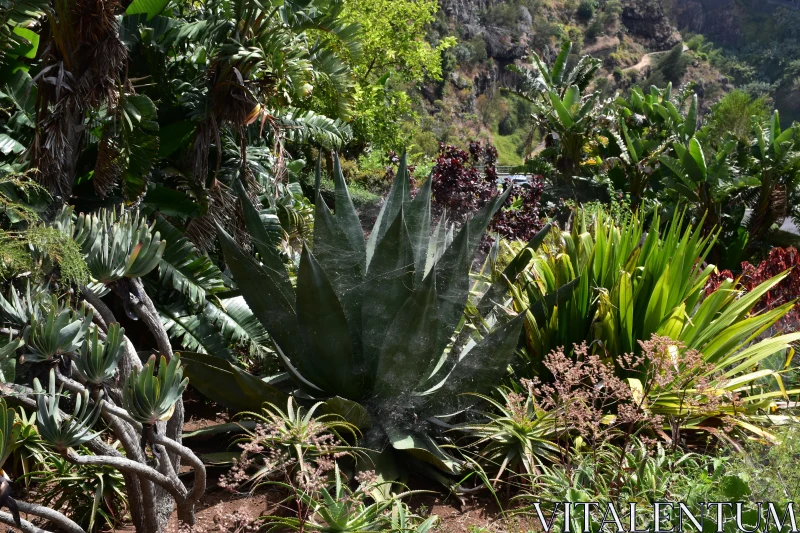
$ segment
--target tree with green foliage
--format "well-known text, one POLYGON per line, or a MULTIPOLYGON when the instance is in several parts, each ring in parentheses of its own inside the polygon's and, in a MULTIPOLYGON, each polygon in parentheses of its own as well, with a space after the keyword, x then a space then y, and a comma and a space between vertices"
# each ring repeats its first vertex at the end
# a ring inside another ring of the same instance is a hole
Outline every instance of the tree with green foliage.
POLYGON ((342 19, 361 26, 360 53, 350 56, 350 64, 357 81, 355 93, 355 111, 353 125, 356 151, 361 151, 369 145, 400 151, 407 140, 402 137, 401 123, 409 118, 413 120, 411 102, 406 90, 427 80, 442 80, 442 52, 455 45, 455 37, 447 37, 432 45, 425 37, 427 27, 433 22, 440 5, 434 0, 346 0, 342 19))

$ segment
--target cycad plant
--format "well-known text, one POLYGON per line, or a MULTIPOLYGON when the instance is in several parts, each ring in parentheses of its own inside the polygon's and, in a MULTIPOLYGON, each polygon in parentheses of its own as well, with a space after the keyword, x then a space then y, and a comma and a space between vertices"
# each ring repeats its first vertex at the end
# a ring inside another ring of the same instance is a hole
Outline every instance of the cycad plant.
POLYGON ((251 309, 269 333, 299 395, 320 399, 338 397, 365 407, 371 426, 364 438, 368 447, 381 449, 388 445, 454 474, 460 466, 436 444, 429 433, 437 418, 454 414, 470 400, 459 393, 486 391, 503 377, 516 345, 522 319, 500 321, 480 338, 472 338, 458 328, 469 296, 469 269, 487 224, 507 196, 499 193, 485 208, 465 223, 450 243, 443 225, 432 237, 430 229, 430 179, 425 182, 412 200, 405 157, 367 243, 337 160, 335 164, 335 215, 321 196, 317 196, 313 247, 305 244, 299 266, 296 288, 290 283, 288 273, 276 250, 267 245, 264 227, 251 203, 242 195, 245 219, 261 261, 237 245, 229 235, 221 233, 222 248, 234 278, 251 309))

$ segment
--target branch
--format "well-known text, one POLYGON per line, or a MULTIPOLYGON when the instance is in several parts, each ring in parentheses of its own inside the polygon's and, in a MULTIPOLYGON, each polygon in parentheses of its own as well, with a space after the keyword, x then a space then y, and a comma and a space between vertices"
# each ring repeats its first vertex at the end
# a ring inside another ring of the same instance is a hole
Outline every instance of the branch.
POLYGON ((160 319, 156 309, 153 303, 148 296, 140 279, 136 278, 132 279, 123 278, 115 282, 114 289, 119 295, 123 299, 123 303, 132 307, 138 317, 144 323, 155 339, 159 352, 169 360, 173 357, 173 352, 169 337, 160 319))
MULTIPOLYGON (((27 520, 21 519, 21 526, 23 526, 19 529, 25 533, 53 533, 49 531, 39 528, 27 520)), ((12 527, 12 528, 16 528, 16 524, 10 514, 4 512, 0 512, 0 523, 2 523, 12 527)), ((78 530, 82 533, 86 533, 82 530, 78 530)))
POLYGON ((191 493, 187 497, 187 501, 194 503, 198 501, 206 491, 206 471, 203 462, 196 456, 192 450, 151 430, 150 438, 151 442, 162 445, 167 449, 187 460, 194 471, 194 482, 191 493))
MULTIPOLYGON (((20 511, 26 514, 37 516, 46 520, 56 526, 58 530, 67 533, 84 533, 84 529, 70 519, 59 512, 47 507, 27 502, 17 501, 17 504, 20 511)), ((37 531, 41 531, 37 527, 37 531)), ((23 530, 24 532, 24 523, 23 530)))
POLYGON ((91 456, 84 456, 78 455, 73 449, 68 449, 62 454, 72 463, 78 465, 87 465, 110 466, 122 472, 127 472, 135 474, 150 480, 168 491, 176 501, 181 502, 185 499, 186 488, 179 484, 174 483, 173 480, 149 466, 133 461, 124 457, 104 456, 95 455, 91 456))

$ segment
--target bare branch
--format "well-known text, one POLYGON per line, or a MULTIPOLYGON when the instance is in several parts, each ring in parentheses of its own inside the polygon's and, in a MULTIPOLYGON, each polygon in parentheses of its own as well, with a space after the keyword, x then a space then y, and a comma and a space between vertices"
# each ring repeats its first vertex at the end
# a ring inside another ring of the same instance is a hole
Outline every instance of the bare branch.
POLYGON ((194 503, 198 501, 206 491, 206 472, 205 467, 200 459, 196 456, 192 450, 170 439, 151 431, 150 438, 152 442, 159 444, 176 454, 180 455, 190 464, 194 471, 194 482, 191 493, 187 496, 187 501, 194 503))

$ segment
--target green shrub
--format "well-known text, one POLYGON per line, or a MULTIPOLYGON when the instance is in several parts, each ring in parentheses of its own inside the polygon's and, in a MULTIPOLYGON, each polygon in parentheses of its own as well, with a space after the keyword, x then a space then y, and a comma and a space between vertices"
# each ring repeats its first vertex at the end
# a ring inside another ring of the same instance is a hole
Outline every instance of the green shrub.
POLYGON ((498 132, 502 135, 512 135, 517 128, 518 124, 515 115, 509 113, 503 117, 498 126, 498 132))
POLYGON ((595 8, 594 2, 591 0, 581 0, 576 12, 578 18, 583 21, 589 21, 593 17, 595 8))

